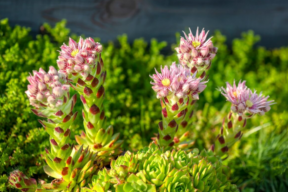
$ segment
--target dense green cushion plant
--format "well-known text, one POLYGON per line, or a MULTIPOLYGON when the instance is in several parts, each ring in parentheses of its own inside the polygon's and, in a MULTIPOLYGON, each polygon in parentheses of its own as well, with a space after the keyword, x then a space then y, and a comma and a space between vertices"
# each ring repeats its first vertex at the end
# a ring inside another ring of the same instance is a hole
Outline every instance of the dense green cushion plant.
MULTIPOLYGON (((8 174, 16 168, 25 172, 28 176, 35 175, 41 176, 43 161, 39 156, 48 145, 47 139, 48 135, 41 129, 36 117, 32 114, 25 93, 27 84, 26 77, 31 70, 40 68, 47 69, 50 64, 56 66, 55 60, 58 54, 57 49, 63 41, 68 41, 69 30, 65 29, 65 22, 58 23, 55 28, 45 25, 47 35, 38 35, 34 40, 29 33, 29 29, 17 26, 13 28, 9 26, 8 20, 2 20, 0 27, 0 90, 1 96, 0 100, 1 110, 0 150, 1 154, 0 161, 0 175, 1 173, 0 184, 4 191, 8 174)), ((193 117, 198 122, 194 125, 196 129, 194 136, 200 138, 195 146, 201 149, 204 143, 209 147, 217 134, 211 131, 213 127, 217 132, 220 128, 224 113, 218 112, 225 101, 215 89, 221 86, 224 81, 232 81, 232 79, 246 79, 250 87, 255 87, 274 98, 279 105, 272 106, 272 115, 253 119, 248 127, 258 126, 261 122, 262 126, 257 129, 240 144, 244 151, 238 151, 235 145, 236 151, 228 161, 233 158, 243 162, 250 162, 255 156, 243 157, 243 153, 250 150, 251 146, 258 146, 258 135, 271 135, 271 132, 280 133, 288 126, 287 111, 284 111, 288 103, 285 98, 288 91, 287 86, 283 86, 283 82, 287 82, 287 66, 288 60, 287 56, 288 48, 281 48, 270 51, 262 47, 255 48, 254 44, 260 39, 251 32, 243 34, 243 38, 234 40, 230 50, 225 44, 225 38, 220 32, 216 32, 213 39, 215 46, 219 48, 218 53, 211 67, 210 81, 202 99, 196 104, 199 110, 193 117), (204 101, 210 104, 204 106, 204 101)), ((177 59, 175 55, 165 56, 159 53, 167 44, 152 39, 149 46, 143 39, 137 39, 130 46, 126 36, 120 36, 116 45, 111 42, 104 46, 105 52, 102 56, 107 69, 107 78, 106 85, 108 102, 103 104, 110 123, 114 125, 116 132, 120 132, 125 142, 124 149, 138 149, 147 145, 157 128, 156 123, 158 123, 160 107, 157 100, 153 96, 148 77, 154 70, 177 59)), ((270 170, 265 169, 261 173, 261 178, 255 163, 251 169, 242 167, 246 170, 245 174, 254 175, 253 180, 240 181, 238 185, 250 184, 257 189, 258 183, 260 188, 273 191, 269 184, 276 180, 281 182, 287 173, 285 164, 281 163, 279 168, 285 172, 281 175, 276 177, 270 176, 270 170), (263 184, 266 179, 267 183, 263 184)), ((230 167, 234 170, 233 174, 239 177, 244 173, 237 166, 231 163, 230 167)), ((271 155, 272 161, 261 161, 264 165, 270 166, 273 161, 273 153, 266 153, 267 159, 271 155)), ((79 130, 82 125, 81 118, 76 118, 77 124, 79 130)), ((75 110, 80 109, 81 103, 77 102, 75 110)), ((260 152, 260 148, 256 148, 254 153, 260 152)), ((275 148, 281 153, 284 149, 275 148)), ((280 142, 273 141, 276 146, 280 142)), ((264 145, 266 141, 260 140, 264 145)), ((283 163, 286 159, 280 159, 283 163)))

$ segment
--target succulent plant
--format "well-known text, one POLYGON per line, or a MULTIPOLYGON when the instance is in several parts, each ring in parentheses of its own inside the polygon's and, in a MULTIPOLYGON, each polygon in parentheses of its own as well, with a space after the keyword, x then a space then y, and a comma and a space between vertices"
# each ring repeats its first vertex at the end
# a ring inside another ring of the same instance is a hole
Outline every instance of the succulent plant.
POLYGON ((152 192, 156 192, 156 188, 155 185, 151 184, 148 184, 145 179, 146 178, 140 175, 142 174, 138 174, 137 176, 133 174, 131 174, 123 184, 117 185, 116 190, 118 192, 152 192))
POLYGON ((105 164, 109 164, 111 156, 116 156, 121 153, 120 146, 123 142, 119 140, 119 133, 113 135, 113 127, 104 128, 105 114, 103 107, 103 102, 105 93, 104 84, 106 76, 106 72, 104 68, 104 64, 101 57, 102 45, 96 42, 91 38, 88 38, 84 40, 81 37, 78 43, 71 39, 69 41, 69 45, 64 44, 61 48, 60 55, 57 62, 61 72, 65 73, 71 83, 71 86, 80 94, 80 98, 83 104, 84 110, 83 108, 82 114, 84 121, 85 134, 84 131, 80 136, 76 136, 76 140, 78 144, 87 147, 103 159, 105 164))
POLYGON ((215 143, 211 148, 217 154, 221 156, 227 153, 230 147, 237 141, 241 139, 245 127, 248 119, 252 117, 256 114, 264 115, 268 111, 271 109, 270 105, 274 105, 274 101, 268 101, 269 96, 266 97, 261 94, 263 93, 257 94, 256 91, 253 92, 245 85, 246 81, 240 82, 236 87, 235 80, 232 87, 228 82, 226 90, 222 87, 220 90, 221 92, 230 103, 231 101, 231 109, 226 120, 224 118, 220 134, 216 137, 217 141, 215 143))
POLYGON ((122 141, 118 140, 120 134, 113 134, 113 127, 104 128, 105 116, 103 105, 105 90, 103 86, 106 77, 106 73, 101 55, 102 46, 91 38, 80 39, 78 43, 70 38, 68 46, 64 44, 61 48, 58 64, 60 72, 51 66, 48 73, 41 69, 28 77, 29 84, 27 92, 31 105, 35 107, 32 111, 38 116, 47 118, 47 121, 39 120, 50 136, 51 150, 46 149, 45 159, 47 164, 44 169, 47 175, 55 178, 50 184, 41 181, 37 184, 35 179, 29 178, 19 171, 12 172, 9 178, 10 185, 24 191, 46 191, 123 192, 137 191, 158 192, 186 192, 190 191, 199 192, 234 192, 238 191, 237 187, 229 182, 229 169, 222 164, 221 156, 241 137, 243 128, 246 124, 246 120, 256 114, 263 114, 270 109, 274 101, 268 101, 268 97, 256 94, 245 86, 245 82, 239 83, 238 87, 228 84, 226 89, 222 88, 222 93, 232 104, 231 111, 228 116, 227 129, 222 128, 217 142, 210 151, 203 150, 199 153, 199 149, 192 149, 193 142, 190 138, 191 132, 191 119, 195 102, 199 99, 199 95, 206 87, 205 76, 217 51, 209 38, 205 43, 207 35, 204 30, 198 35, 198 28, 195 37, 190 30, 189 37, 181 39, 180 47, 176 48, 181 65, 172 64, 170 68, 166 66, 151 76, 153 88, 161 102, 162 110, 162 120, 159 124, 159 132, 148 147, 134 153, 128 151, 123 155, 114 160, 121 152, 120 146, 122 141), (79 145, 73 146, 70 141, 71 126, 76 118, 77 113, 72 112, 77 99, 75 95, 70 99, 69 92, 70 86, 78 92, 83 105, 84 132, 75 138, 79 145), (110 169, 102 168, 110 162, 110 169))
POLYGON ((35 192, 37 189, 37 181, 35 179, 31 178, 29 178, 22 173, 22 172, 18 170, 14 170, 14 171, 10 173, 9 180, 10 185, 18 189, 19 189, 24 192, 35 192))
POLYGON ((89 189, 99 191, 103 190, 110 191, 144 191, 148 190, 157 191, 172 191, 177 189, 177 191, 198 191, 202 192, 227 191, 237 191, 237 187, 231 184, 228 179, 229 175, 229 169, 225 166, 223 166, 220 157, 214 155, 213 151, 202 151, 199 155, 199 150, 195 149, 188 151, 184 151, 180 149, 171 151, 170 150, 164 151, 155 144, 151 144, 149 147, 139 151, 133 155, 130 151, 126 157, 122 156, 115 160, 110 170, 104 169, 98 172, 98 175, 93 177, 93 182, 91 188, 89 189), (128 172, 128 163, 136 162, 136 155, 138 158, 138 162, 139 166, 131 166, 133 171, 128 172), (126 168, 121 170, 122 165, 126 168), (130 158, 130 162, 126 160, 130 158))
POLYGON ((159 189, 160 192, 185 192, 194 191, 193 184, 192 184, 190 176, 187 170, 181 170, 173 169, 167 176, 163 183, 159 189))
POLYGON ((138 163, 138 156, 128 151, 125 154, 125 155, 118 157, 117 162, 116 160, 112 160, 111 163, 111 170, 108 174, 112 177, 118 178, 115 180, 110 181, 113 183, 118 183, 126 180, 127 176, 132 173, 137 173, 139 164, 138 163))
POLYGON ((180 65, 173 63, 169 69, 166 65, 162 70, 161 68, 161 73, 155 72, 157 73, 150 77, 155 81, 151 82, 153 90, 157 93, 157 97, 160 99, 162 107, 162 120, 159 124, 159 132, 157 136, 154 140, 158 144, 165 149, 176 147, 182 148, 191 146, 192 142, 187 141, 188 135, 189 137, 190 130, 186 130, 187 121, 184 120, 189 119, 192 112, 189 108, 194 104, 195 100, 199 100, 199 95, 206 87, 205 82, 200 78, 196 78, 195 75, 191 76, 190 70, 180 65), (187 114, 189 109, 190 114, 187 114))

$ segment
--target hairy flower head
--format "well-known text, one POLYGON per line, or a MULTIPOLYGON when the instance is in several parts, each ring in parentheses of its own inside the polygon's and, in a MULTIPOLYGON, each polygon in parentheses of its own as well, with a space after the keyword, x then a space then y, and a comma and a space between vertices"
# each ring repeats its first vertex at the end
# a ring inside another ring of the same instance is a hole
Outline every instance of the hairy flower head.
POLYGON ((69 45, 64 44, 61 46, 60 55, 58 58, 57 63, 60 70, 68 76, 71 74, 78 74, 78 73, 84 77, 87 77, 91 68, 95 67, 97 59, 97 54, 101 53, 102 51, 102 46, 100 43, 96 42, 91 38, 90 37, 83 40, 80 36, 79 42, 78 43, 72 39, 70 37, 69 41, 69 45))
POLYGON ((68 94, 70 86, 66 84, 67 82, 65 74, 62 73, 57 71, 54 67, 50 66, 48 73, 46 73, 42 68, 38 71, 33 71, 33 75, 31 75, 27 78, 29 82, 28 89, 25 93, 26 93, 29 98, 30 102, 31 105, 36 107, 37 109, 41 106, 46 106, 54 108, 55 107, 60 106, 63 104, 64 96, 68 94))
POLYGON ((156 74, 149 76, 155 81, 150 83, 153 85, 152 88, 157 94, 157 98, 160 98, 165 97, 169 95, 174 95, 179 98, 183 98, 188 96, 190 93, 195 99, 199 99, 198 94, 203 91, 206 87, 205 82, 206 84, 206 81, 202 81, 202 79, 198 78, 195 77, 195 73, 192 77, 189 69, 180 65, 176 65, 174 62, 170 67, 170 70, 167 65, 163 68, 161 68, 161 73, 160 73, 156 70, 156 74))
POLYGON ((217 48, 213 46, 213 44, 211 40, 212 36, 207 40, 206 41, 208 34, 209 31, 205 32, 204 28, 199 34, 198 27, 195 36, 193 34, 190 28, 190 32, 188 35, 184 32, 183 31, 185 38, 181 36, 179 47, 175 48, 178 54, 177 55, 181 64, 190 68, 191 68, 195 67, 196 70, 204 70, 209 68, 211 64, 211 61, 215 56, 217 52, 217 48))
POLYGON ((270 110, 270 105, 274 104, 273 101, 268 101, 269 96, 265 97, 262 93, 258 94, 257 94, 255 90, 254 92, 249 89, 245 84, 247 82, 243 81, 243 82, 239 81, 238 86, 236 86, 235 80, 232 87, 227 81, 227 87, 225 88, 222 87, 220 90, 227 100, 232 103, 231 110, 241 115, 244 115, 248 117, 257 114, 263 115, 266 112, 270 110))

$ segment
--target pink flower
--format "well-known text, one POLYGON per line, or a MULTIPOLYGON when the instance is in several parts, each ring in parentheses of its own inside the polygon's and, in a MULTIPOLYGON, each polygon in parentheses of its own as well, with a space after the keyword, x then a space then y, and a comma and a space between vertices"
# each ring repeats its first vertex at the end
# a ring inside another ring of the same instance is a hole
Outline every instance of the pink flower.
POLYGON ((166 65, 163 70, 161 67, 161 73, 160 73, 156 70, 156 74, 149 76, 155 81, 150 83, 153 85, 152 88, 157 94, 157 98, 167 97, 169 95, 173 95, 179 98, 184 98, 190 95, 194 98, 197 99, 199 98, 198 95, 201 92, 206 88, 205 82, 200 79, 201 78, 196 78, 196 74, 195 73, 192 77, 189 69, 180 65, 176 65, 174 62, 169 69, 166 65))
POLYGON ((180 43, 179 47, 175 48, 178 54, 177 55, 181 64, 190 68, 195 68, 195 70, 201 71, 205 70, 209 68, 211 64, 211 61, 215 56, 217 52, 217 48, 213 46, 213 44, 211 40, 212 36, 207 40, 206 40, 208 33, 208 31, 206 34, 204 29, 203 28, 199 35, 198 31, 198 27, 195 36, 193 34, 189 28, 190 32, 187 37, 186 32, 183 32, 185 37, 185 38, 181 37, 180 43))
POLYGON ((226 83, 227 85, 226 89, 222 87, 220 90, 222 95, 223 94, 226 98, 226 99, 232 103, 231 110, 234 112, 238 113, 239 115, 243 115, 246 117, 250 117, 254 115, 254 114, 258 114, 262 115, 266 112, 270 110, 270 105, 274 104, 273 101, 268 101, 269 96, 266 97, 262 95, 262 92, 258 95, 255 90, 253 93, 245 84, 246 83, 245 81, 241 82, 241 80, 236 87, 235 80, 232 87, 229 83, 226 83))
POLYGON ((173 72, 171 74, 171 69, 170 71, 166 65, 162 70, 162 66, 161 68, 161 73, 160 73, 155 69, 156 74, 154 74, 151 76, 150 77, 155 81, 150 83, 153 85, 152 88, 157 94, 158 99, 159 98, 166 97, 171 89, 171 84, 175 75, 173 72))
POLYGON ((52 107, 52 108, 57 107, 57 103, 59 104, 63 103, 64 96, 68 94, 69 92, 69 88, 70 86, 66 84, 67 82, 65 74, 58 72, 55 68, 51 66, 47 74, 43 69, 40 68, 39 72, 37 71, 33 71, 33 76, 31 75, 27 78, 30 84, 28 86, 28 90, 24 93, 26 93, 30 101, 30 104, 38 108, 41 106, 45 106, 52 107))
POLYGON ((60 55, 57 60, 58 68, 59 66, 61 72, 65 73, 68 76, 73 73, 78 73, 82 75, 83 77, 87 77, 89 74, 89 70, 95 67, 97 60, 97 54, 101 53, 102 51, 102 46, 100 43, 96 42, 91 38, 90 37, 84 40, 80 37, 79 41, 78 43, 74 41, 74 40, 70 38, 69 41, 69 45, 62 44, 64 45, 61 46, 60 55))

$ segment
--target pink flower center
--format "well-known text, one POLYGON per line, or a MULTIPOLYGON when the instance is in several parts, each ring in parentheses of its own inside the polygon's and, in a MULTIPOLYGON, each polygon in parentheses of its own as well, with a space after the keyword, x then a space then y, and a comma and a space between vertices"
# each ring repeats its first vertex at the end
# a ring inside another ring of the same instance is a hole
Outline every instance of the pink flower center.
POLYGON ((193 41, 192 44, 194 48, 198 47, 201 43, 197 41, 193 41))
POLYGON ((71 56, 73 57, 77 56, 76 55, 79 51, 77 48, 75 51, 74 49, 71 53, 71 56))
POLYGON ((167 78, 166 78, 161 81, 162 85, 167 87, 168 86, 170 85, 170 80, 167 78))
POLYGON ((252 107, 253 106, 253 102, 249 100, 248 101, 247 99, 246 104, 248 107, 252 107))

